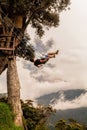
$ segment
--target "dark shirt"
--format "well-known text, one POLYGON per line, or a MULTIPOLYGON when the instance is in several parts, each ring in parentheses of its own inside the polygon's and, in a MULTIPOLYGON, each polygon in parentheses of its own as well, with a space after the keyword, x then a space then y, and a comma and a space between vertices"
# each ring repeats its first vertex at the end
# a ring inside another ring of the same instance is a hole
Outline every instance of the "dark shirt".
POLYGON ((35 60, 34 65, 37 66, 43 64, 45 64, 48 60, 49 59, 41 58, 43 59, 39 59, 35 60), (43 62, 42 62, 39 60, 47 60, 43 62))
POLYGON ((35 60, 34 65, 37 66, 43 63, 40 62, 40 59, 36 59, 38 60, 35 60))

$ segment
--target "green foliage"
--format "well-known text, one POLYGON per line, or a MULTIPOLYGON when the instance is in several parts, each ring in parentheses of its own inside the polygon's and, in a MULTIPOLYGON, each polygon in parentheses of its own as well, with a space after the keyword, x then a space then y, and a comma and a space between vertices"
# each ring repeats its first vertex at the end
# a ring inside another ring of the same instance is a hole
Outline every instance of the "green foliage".
MULTIPOLYGON (((33 105, 31 100, 27 100, 25 103, 22 101, 21 100, 23 113, 24 117, 23 119, 24 123, 24 126, 25 130, 49 130, 49 129, 46 124, 46 122, 51 114, 54 113, 54 110, 50 107, 39 106, 35 108, 33 105)), ((12 112, 11 111, 10 106, 5 102, 7 101, 5 97, 5 101, 4 98, 1 99, 0 100, 0 130, 22 130, 22 128, 15 126, 13 122, 14 118, 14 116, 12 112)), ((56 124, 55 126, 55 130, 87 130, 87 127, 86 126, 79 123, 75 120, 71 118, 69 119, 67 120, 69 121, 67 121, 63 119, 59 120, 56 124)))
POLYGON ((22 102, 22 105, 23 115, 25 119, 24 121, 25 125, 26 127, 27 125, 28 130, 47 130, 46 126, 45 125, 46 122, 51 114, 55 112, 54 111, 49 105, 49 107, 39 106, 35 108, 31 102, 33 102, 31 100, 29 101, 29 100, 25 102, 27 103, 22 102))
POLYGON ((61 119, 63 120, 60 120, 56 123, 55 128, 57 130, 86 130, 87 129, 86 126, 82 125, 79 123, 78 123, 73 119, 69 119, 69 120, 68 124, 65 120, 61 119))
MULTIPOLYGON (((25 130, 36 130, 34 129, 39 130, 39 129, 44 130, 48 130, 46 126, 45 125, 46 122, 49 116, 46 114, 50 112, 44 113, 45 110, 46 112, 46 108, 40 109, 42 108, 37 108, 33 107, 32 101, 30 100, 28 100, 25 104, 22 100, 21 103, 22 101, 22 107, 23 113, 24 119, 23 117, 24 126, 25 130), (47 117, 47 118, 44 117, 48 116, 47 117)), ((16 127, 13 122, 14 118, 14 117, 13 113, 12 113, 10 108, 8 104, 7 103, 6 104, 7 100, 6 98, 2 98, 1 100, 0 98, 0 130, 23 130, 19 127, 16 127)))
POLYGON ((26 124, 28 129, 34 130, 36 126, 39 122, 41 118, 38 110, 32 106, 30 102, 26 103, 22 103, 23 116, 24 116, 26 124))
POLYGON ((59 13, 63 10, 65 10, 70 3, 70 0, 7 0, 5 5, 4 3, 3 5, 3 1, 1 2, 1 6, 5 13, 11 18, 16 17, 18 15, 22 15, 24 19, 23 22, 24 22, 23 24, 23 28, 24 32, 26 28, 30 23, 32 26, 32 27, 36 28, 36 33, 40 36, 42 36, 44 33, 43 27, 45 26, 48 27, 54 26, 55 27, 59 25, 59 13))
POLYGON ((49 130, 46 125, 37 125, 35 129, 36 130, 49 130))
POLYGON ((35 108, 26 106, 23 108, 23 115, 26 121, 27 128, 32 130, 37 126, 35 125, 39 122, 40 118, 38 114, 38 113, 35 108))
POLYGON ((0 130, 22 130, 22 128, 15 126, 13 122, 14 116, 12 112, 11 111, 10 107, 5 103, 0 102, 0 130))
POLYGON ((56 127, 55 125, 56 130, 66 130, 66 121, 65 120, 61 120, 57 122, 56 127))
POLYGON ((5 127, 9 127, 7 128, 12 127, 12 114, 9 109, 9 108, 6 104, 2 103, 0 103, 0 127, 3 128, 3 124, 5 124, 4 128, 5 127), (9 120, 8 121, 8 119, 9 119, 9 120))

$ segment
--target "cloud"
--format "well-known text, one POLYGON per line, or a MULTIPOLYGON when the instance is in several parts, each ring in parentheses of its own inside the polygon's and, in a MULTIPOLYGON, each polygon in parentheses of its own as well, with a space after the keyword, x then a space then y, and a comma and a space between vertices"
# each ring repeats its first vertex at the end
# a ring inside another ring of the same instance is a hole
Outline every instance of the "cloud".
MULTIPOLYGON (((82 5, 81 0, 79 3, 79 0, 74 0, 74 2, 72 2, 72 7, 70 11, 67 11, 61 14, 60 19, 60 24, 59 28, 54 29, 53 27, 50 31, 46 31, 46 35, 40 40, 39 38, 35 46, 34 41, 34 35, 33 31, 29 28, 29 33, 31 32, 33 44, 32 45, 34 44, 37 51, 37 55, 40 57, 42 53, 46 53, 47 51, 59 49, 60 51, 57 57, 48 61, 48 63, 41 68, 39 69, 35 67, 32 63, 28 61, 24 61, 23 59, 17 59, 17 64, 18 70, 21 86, 21 98, 24 99, 34 99, 37 97, 54 92, 61 90, 79 89, 83 89, 87 90, 87 39, 87 20, 86 16, 87 10, 86 5, 87 1, 85 0, 83 4, 85 5, 83 10, 81 10, 82 5), (49 38, 53 37, 52 38, 52 39, 49 38), (79 8, 76 7, 78 6, 79 8)), ((54 106, 59 108, 58 109, 61 107, 66 109, 69 108, 73 108, 87 105, 86 101, 87 95, 87 94, 83 95, 82 95, 77 99, 70 101, 63 100, 59 99, 57 104, 54 106)), ((5 92, 7 91, 6 84, 6 72, 4 72, 0 77, 0 92, 5 92)))
MULTIPOLYGON (((84 83, 84 81, 78 79, 76 73, 74 77, 73 79, 73 75, 71 79, 71 75, 69 75, 67 76, 66 72, 69 70, 63 70, 64 66, 61 70, 60 63, 58 63, 58 69, 55 63, 56 59, 53 59, 48 62, 47 65, 39 69, 34 66, 31 62, 23 60, 22 57, 20 60, 18 57, 17 62, 17 67, 20 81, 21 87, 21 98, 24 99, 30 99, 35 100, 35 98, 39 97, 46 94, 51 94, 49 93, 55 92, 59 90, 69 90, 73 88, 74 89, 86 89, 86 83, 84 83), (54 67, 49 67, 50 62, 53 62, 50 64, 54 64, 54 67), (70 78, 68 77, 70 76, 70 78)), ((4 72, 0 77, 0 92, 5 92, 7 91, 6 84, 6 72, 4 72)))
POLYGON ((51 68, 46 66, 46 67, 39 69, 38 69, 32 65, 32 66, 31 68, 31 64, 27 63, 29 62, 25 63, 26 62, 22 59, 21 58, 19 63, 19 60, 17 63, 19 76, 21 83, 21 94, 22 98, 26 99, 28 98, 35 99, 35 98, 45 94, 48 93, 52 93, 52 92, 57 90, 57 88, 60 88, 63 83, 61 82, 66 82, 62 80, 63 79, 59 77, 61 76, 58 77, 57 75, 56 79, 53 74, 53 72, 51 68), (24 64, 21 63, 24 61, 24 64), (60 81, 61 83, 59 83, 60 81))
MULTIPOLYGON (((34 99, 45 94, 47 94, 58 91, 59 90, 68 90, 73 88, 74 89, 86 89, 87 91, 87 78, 86 80, 87 74, 85 61, 86 57, 86 53, 82 51, 81 48, 75 50, 70 48, 68 51, 65 51, 65 50, 59 53, 59 54, 56 58, 52 59, 49 60, 43 67, 39 69, 32 64, 31 62, 23 60, 22 58, 17 58, 17 65, 19 77, 21 85, 21 98, 24 99, 34 99)), ((4 72, 0 77, 0 92, 5 92, 7 91, 6 84, 6 72, 4 72)))
POLYGON ((80 88, 79 89, 83 87, 83 84, 78 80, 79 81, 71 80, 67 80, 67 78, 64 78, 64 73, 60 70, 56 69, 56 67, 52 68, 51 68, 47 66, 42 67, 44 68, 38 69, 32 65, 31 64, 33 63, 25 62, 23 59, 20 59, 20 63, 18 60, 18 70, 21 83, 21 97, 24 99, 28 99, 26 98, 33 99, 34 99, 43 95, 53 93, 51 92, 55 92, 59 90, 68 90, 74 88, 72 89, 76 89, 80 88), (23 62, 24 61, 24 64, 22 64, 23 62))
POLYGON ((35 38, 34 41, 34 45, 36 53, 38 53, 38 55, 44 54, 47 53, 48 50, 51 49, 54 44, 54 42, 52 38, 47 41, 43 42, 40 38, 35 38))
POLYGON ((0 93, 6 93, 7 91, 6 78, 6 71, 1 74, 3 75, 0 75, 0 93))
POLYGON ((61 94, 60 99, 56 100, 54 104, 52 104, 53 108, 58 109, 56 110, 60 110, 61 108, 61 110, 72 109, 83 107, 87 107, 87 100, 86 102, 87 96, 87 92, 84 94, 82 94, 77 98, 73 100, 69 101, 70 100, 65 100, 65 98, 63 94, 61 94))

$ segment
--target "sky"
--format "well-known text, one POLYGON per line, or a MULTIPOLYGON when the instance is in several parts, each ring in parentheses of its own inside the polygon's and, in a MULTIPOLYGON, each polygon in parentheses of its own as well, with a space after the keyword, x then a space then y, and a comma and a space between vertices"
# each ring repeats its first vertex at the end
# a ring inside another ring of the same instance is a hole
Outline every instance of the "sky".
MULTIPOLYGON (((57 49, 59 50, 59 54, 55 56, 57 57, 56 58, 49 60, 48 63, 39 69, 36 68, 33 64, 28 61, 25 61, 22 59, 17 58, 17 65, 18 71, 21 87, 21 98, 24 99, 29 99, 36 100, 34 99, 45 94, 50 94, 48 93, 56 92, 59 90, 81 89, 83 89, 87 90, 87 39, 87 35, 86 37, 87 31, 87 9, 86 4, 87 6, 87 0, 76 0, 71 0, 70 10, 64 11, 61 13, 60 18, 60 24, 58 28, 52 28, 45 33, 45 34, 41 40, 36 37, 33 29, 29 28, 28 27, 28 31, 31 35, 31 41, 32 43, 37 42, 37 44, 34 44, 36 49, 36 53, 37 57, 42 53, 54 51, 57 49), (52 40, 53 42, 50 47, 49 44, 52 40), (38 50, 37 46, 39 46, 38 50), (39 40, 40 44, 38 42, 39 40)), ((71 101, 65 101, 63 94, 57 102, 53 106, 57 109, 61 108, 65 109, 82 107, 87 106, 87 102, 86 101, 87 97, 87 93, 86 93, 71 101)), ((5 92, 7 91, 6 82, 6 70, 0 77, 0 93, 5 92)))

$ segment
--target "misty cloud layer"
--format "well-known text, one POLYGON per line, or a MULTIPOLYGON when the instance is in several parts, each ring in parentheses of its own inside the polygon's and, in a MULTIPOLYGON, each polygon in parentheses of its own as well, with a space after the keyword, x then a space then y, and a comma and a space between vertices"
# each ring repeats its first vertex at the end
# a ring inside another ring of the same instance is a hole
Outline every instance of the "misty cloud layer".
POLYGON ((57 109, 58 110, 63 110, 70 109, 74 109, 82 107, 87 107, 87 100, 86 102, 87 96, 87 91, 85 94, 81 94, 78 98, 73 99, 75 100, 68 101, 70 100, 65 100, 65 98, 63 94, 61 94, 60 99, 56 100, 54 104, 52 104, 53 108, 57 109))

